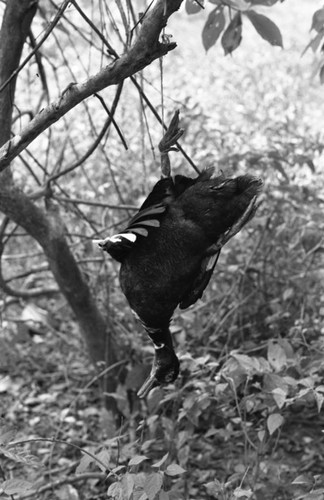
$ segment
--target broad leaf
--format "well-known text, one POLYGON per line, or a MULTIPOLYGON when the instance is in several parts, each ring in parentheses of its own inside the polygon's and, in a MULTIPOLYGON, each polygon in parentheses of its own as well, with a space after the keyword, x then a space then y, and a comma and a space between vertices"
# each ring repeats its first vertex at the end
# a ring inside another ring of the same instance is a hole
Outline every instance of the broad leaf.
POLYGON ((321 84, 324 84, 324 66, 322 66, 320 70, 320 80, 321 84))
POLYGON ((128 464, 129 466, 133 466, 138 465, 144 461, 148 459, 149 458, 143 455, 137 455, 130 459, 130 460, 128 464))
POLYGON ((280 0, 250 0, 250 3, 253 5, 260 5, 271 6, 278 2, 280 0))
POLYGON ((223 34, 221 41, 225 54, 225 55, 230 54, 240 45, 242 38, 242 20, 240 12, 237 12, 223 34))
POLYGON ((292 482, 291 484, 302 484, 306 485, 313 486, 313 478, 306 475, 307 474, 304 474, 297 476, 292 482))
POLYGON ((223 2, 218 2, 220 3, 227 6, 239 11, 244 11, 248 9, 249 9, 250 5, 251 5, 249 0, 223 0, 223 2))
POLYGON ((322 31, 324 27, 324 8, 321 8, 314 13, 312 20, 311 30, 313 29, 318 32, 322 31))
POLYGON ((161 489, 163 482, 163 475, 159 472, 155 473, 153 473, 148 476, 144 484, 144 490, 149 500, 154 500, 157 494, 161 489))
POLYGON ((110 485, 107 492, 108 498, 110 498, 116 500, 122 500, 124 499, 123 488, 121 482, 118 481, 110 485))
POLYGON ((2 491, 8 496, 17 494, 20 495, 24 494, 27 491, 33 488, 33 484, 28 481, 19 479, 10 479, 8 480, 3 482, 0 487, 0 492, 2 488, 2 491))
POLYGON ((281 389, 279 388, 277 388, 272 391, 272 393, 273 397, 279 409, 281 409, 283 406, 287 398, 287 393, 281 389))
POLYGON ((159 493, 159 500, 170 500, 170 496, 169 496, 168 492, 167 492, 163 490, 162 489, 159 493))
POLYGON ((282 35, 279 29, 275 23, 267 17, 252 10, 250 10, 245 12, 246 17, 247 16, 258 33, 262 38, 272 45, 277 46, 283 47, 282 35))
POLYGON ((177 464, 170 464, 165 471, 167 475, 172 476, 180 475, 186 472, 182 467, 177 464))
POLYGON ((274 413, 269 416, 267 420, 267 427, 270 435, 271 435, 282 425, 284 421, 283 417, 279 414, 278 413, 274 413))
POLYGON ((204 1, 205 0, 199 0, 199 2, 198 4, 195 0, 186 0, 185 7, 186 12, 191 15, 191 14, 195 14, 201 11, 202 9, 202 8, 199 4, 203 5, 204 1))
POLYGON ((152 467, 160 468, 165 462, 167 459, 169 455, 169 452, 167 452, 159 461, 154 464, 152 464, 152 467))
POLYGON ((302 53, 303 56, 309 48, 310 49, 311 49, 315 54, 318 49, 323 39, 324 35, 324 28, 323 30, 316 34, 316 36, 309 42, 305 48, 302 53))
POLYGON ((99 468, 104 472, 107 470, 109 470, 110 460, 110 452, 106 449, 104 449, 99 452, 100 453, 95 454, 99 461, 97 462, 96 463, 99 468), (104 465, 106 465, 106 469, 104 467, 104 465))
POLYGON ((223 10, 223 6, 219 6, 212 10, 209 15, 205 24, 202 31, 202 39, 205 50, 208 51, 216 42, 219 37, 225 26, 225 18, 223 10))
POLYGON ((133 494, 135 482, 134 481, 134 474, 126 473, 121 480, 122 489, 123 489, 124 498, 128 500, 130 500, 133 494))
POLYGON ((284 350, 279 344, 272 341, 270 341, 268 345, 268 349, 267 356, 269 362, 275 371, 280 371, 286 365, 287 361, 287 359, 286 354, 284 350))

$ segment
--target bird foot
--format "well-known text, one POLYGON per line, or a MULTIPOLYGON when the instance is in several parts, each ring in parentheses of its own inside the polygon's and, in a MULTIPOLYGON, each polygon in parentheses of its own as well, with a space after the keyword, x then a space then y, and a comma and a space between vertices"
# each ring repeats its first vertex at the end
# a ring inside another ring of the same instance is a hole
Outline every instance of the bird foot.
POLYGON ((179 110, 177 110, 174 115, 166 132, 161 140, 159 144, 159 149, 161 156, 161 168, 162 178, 171 177, 171 167, 170 160, 168 154, 171 151, 178 151, 176 146, 177 142, 184 133, 184 129, 179 128, 179 110))
POLYGON ((177 141, 184 133, 184 129, 179 128, 179 110, 176 110, 174 115, 166 132, 161 140, 159 144, 159 149, 161 154, 166 154, 171 151, 179 151, 175 146, 177 141))
POLYGON ((151 389, 152 389, 156 386, 159 385, 154 373, 151 373, 150 375, 143 384, 137 393, 137 395, 139 398, 143 398, 147 396, 151 389))

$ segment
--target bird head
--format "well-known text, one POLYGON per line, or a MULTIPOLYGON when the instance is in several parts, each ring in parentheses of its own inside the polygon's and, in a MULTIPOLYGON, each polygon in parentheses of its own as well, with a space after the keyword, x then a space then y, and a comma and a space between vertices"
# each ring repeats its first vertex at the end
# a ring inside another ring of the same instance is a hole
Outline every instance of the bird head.
MULTIPOLYGON (((206 235, 215 241, 215 236, 223 234, 238 221, 248 208, 252 201, 253 207, 262 187, 262 181, 258 178, 248 175, 241 176, 234 178, 224 178, 223 176, 211 177, 211 171, 205 171, 196 180, 195 184, 187 188, 182 195, 178 198, 177 203, 181 208, 186 217, 197 224, 204 229, 206 235)), ((251 219, 255 211, 252 210, 251 219)))

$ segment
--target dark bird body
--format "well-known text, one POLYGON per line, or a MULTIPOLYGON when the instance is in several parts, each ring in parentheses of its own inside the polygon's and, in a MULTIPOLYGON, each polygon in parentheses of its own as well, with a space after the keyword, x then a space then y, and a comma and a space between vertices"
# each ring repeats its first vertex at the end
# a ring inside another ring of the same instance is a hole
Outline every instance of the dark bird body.
POLYGON ((176 306, 187 308, 201 297, 214 269, 221 248, 232 230, 235 235, 255 213, 255 202, 262 184, 260 180, 249 176, 243 176, 232 179, 221 177, 212 178, 212 170, 206 170, 195 179, 179 176, 162 179, 157 183, 137 214, 132 219, 123 233, 99 242, 101 247, 121 262, 120 275, 121 287, 132 309, 139 318, 154 344, 155 350, 155 359, 150 377, 139 392, 141 396, 146 394, 151 387, 157 383, 172 382, 178 376, 179 363, 173 349, 169 325, 176 306))

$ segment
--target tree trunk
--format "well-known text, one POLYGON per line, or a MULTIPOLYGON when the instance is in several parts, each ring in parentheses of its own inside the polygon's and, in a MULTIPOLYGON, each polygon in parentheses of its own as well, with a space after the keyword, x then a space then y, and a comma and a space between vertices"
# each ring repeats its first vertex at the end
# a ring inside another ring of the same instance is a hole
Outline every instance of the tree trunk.
MULTIPOLYGON (((0 176, 0 210, 7 216, 21 227, 40 244, 47 258, 52 272, 62 293, 71 307, 79 324, 87 345, 91 359, 96 362, 109 360, 110 365, 116 361, 115 351, 111 348, 107 354, 107 349, 109 334, 106 323, 92 298, 90 290, 69 248, 65 235, 65 229, 59 216, 54 207, 46 211, 37 206, 31 199, 13 184, 10 170, 8 167, 0 176)), ((0 36, 0 85, 6 81, 15 71, 18 67, 24 43, 29 32, 31 23, 37 9, 37 1, 31 0, 9 0, 6 5, 0 36)), ((0 94, 0 146, 10 139, 16 79, 16 75, 0 94)), ((114 377, 110 376, 106 387, 109 392, 113 392, 116 386, 116 381, 114 377)), ((114 401, 111 397, 109 403, 112 410, 116 410, 114 401)))

